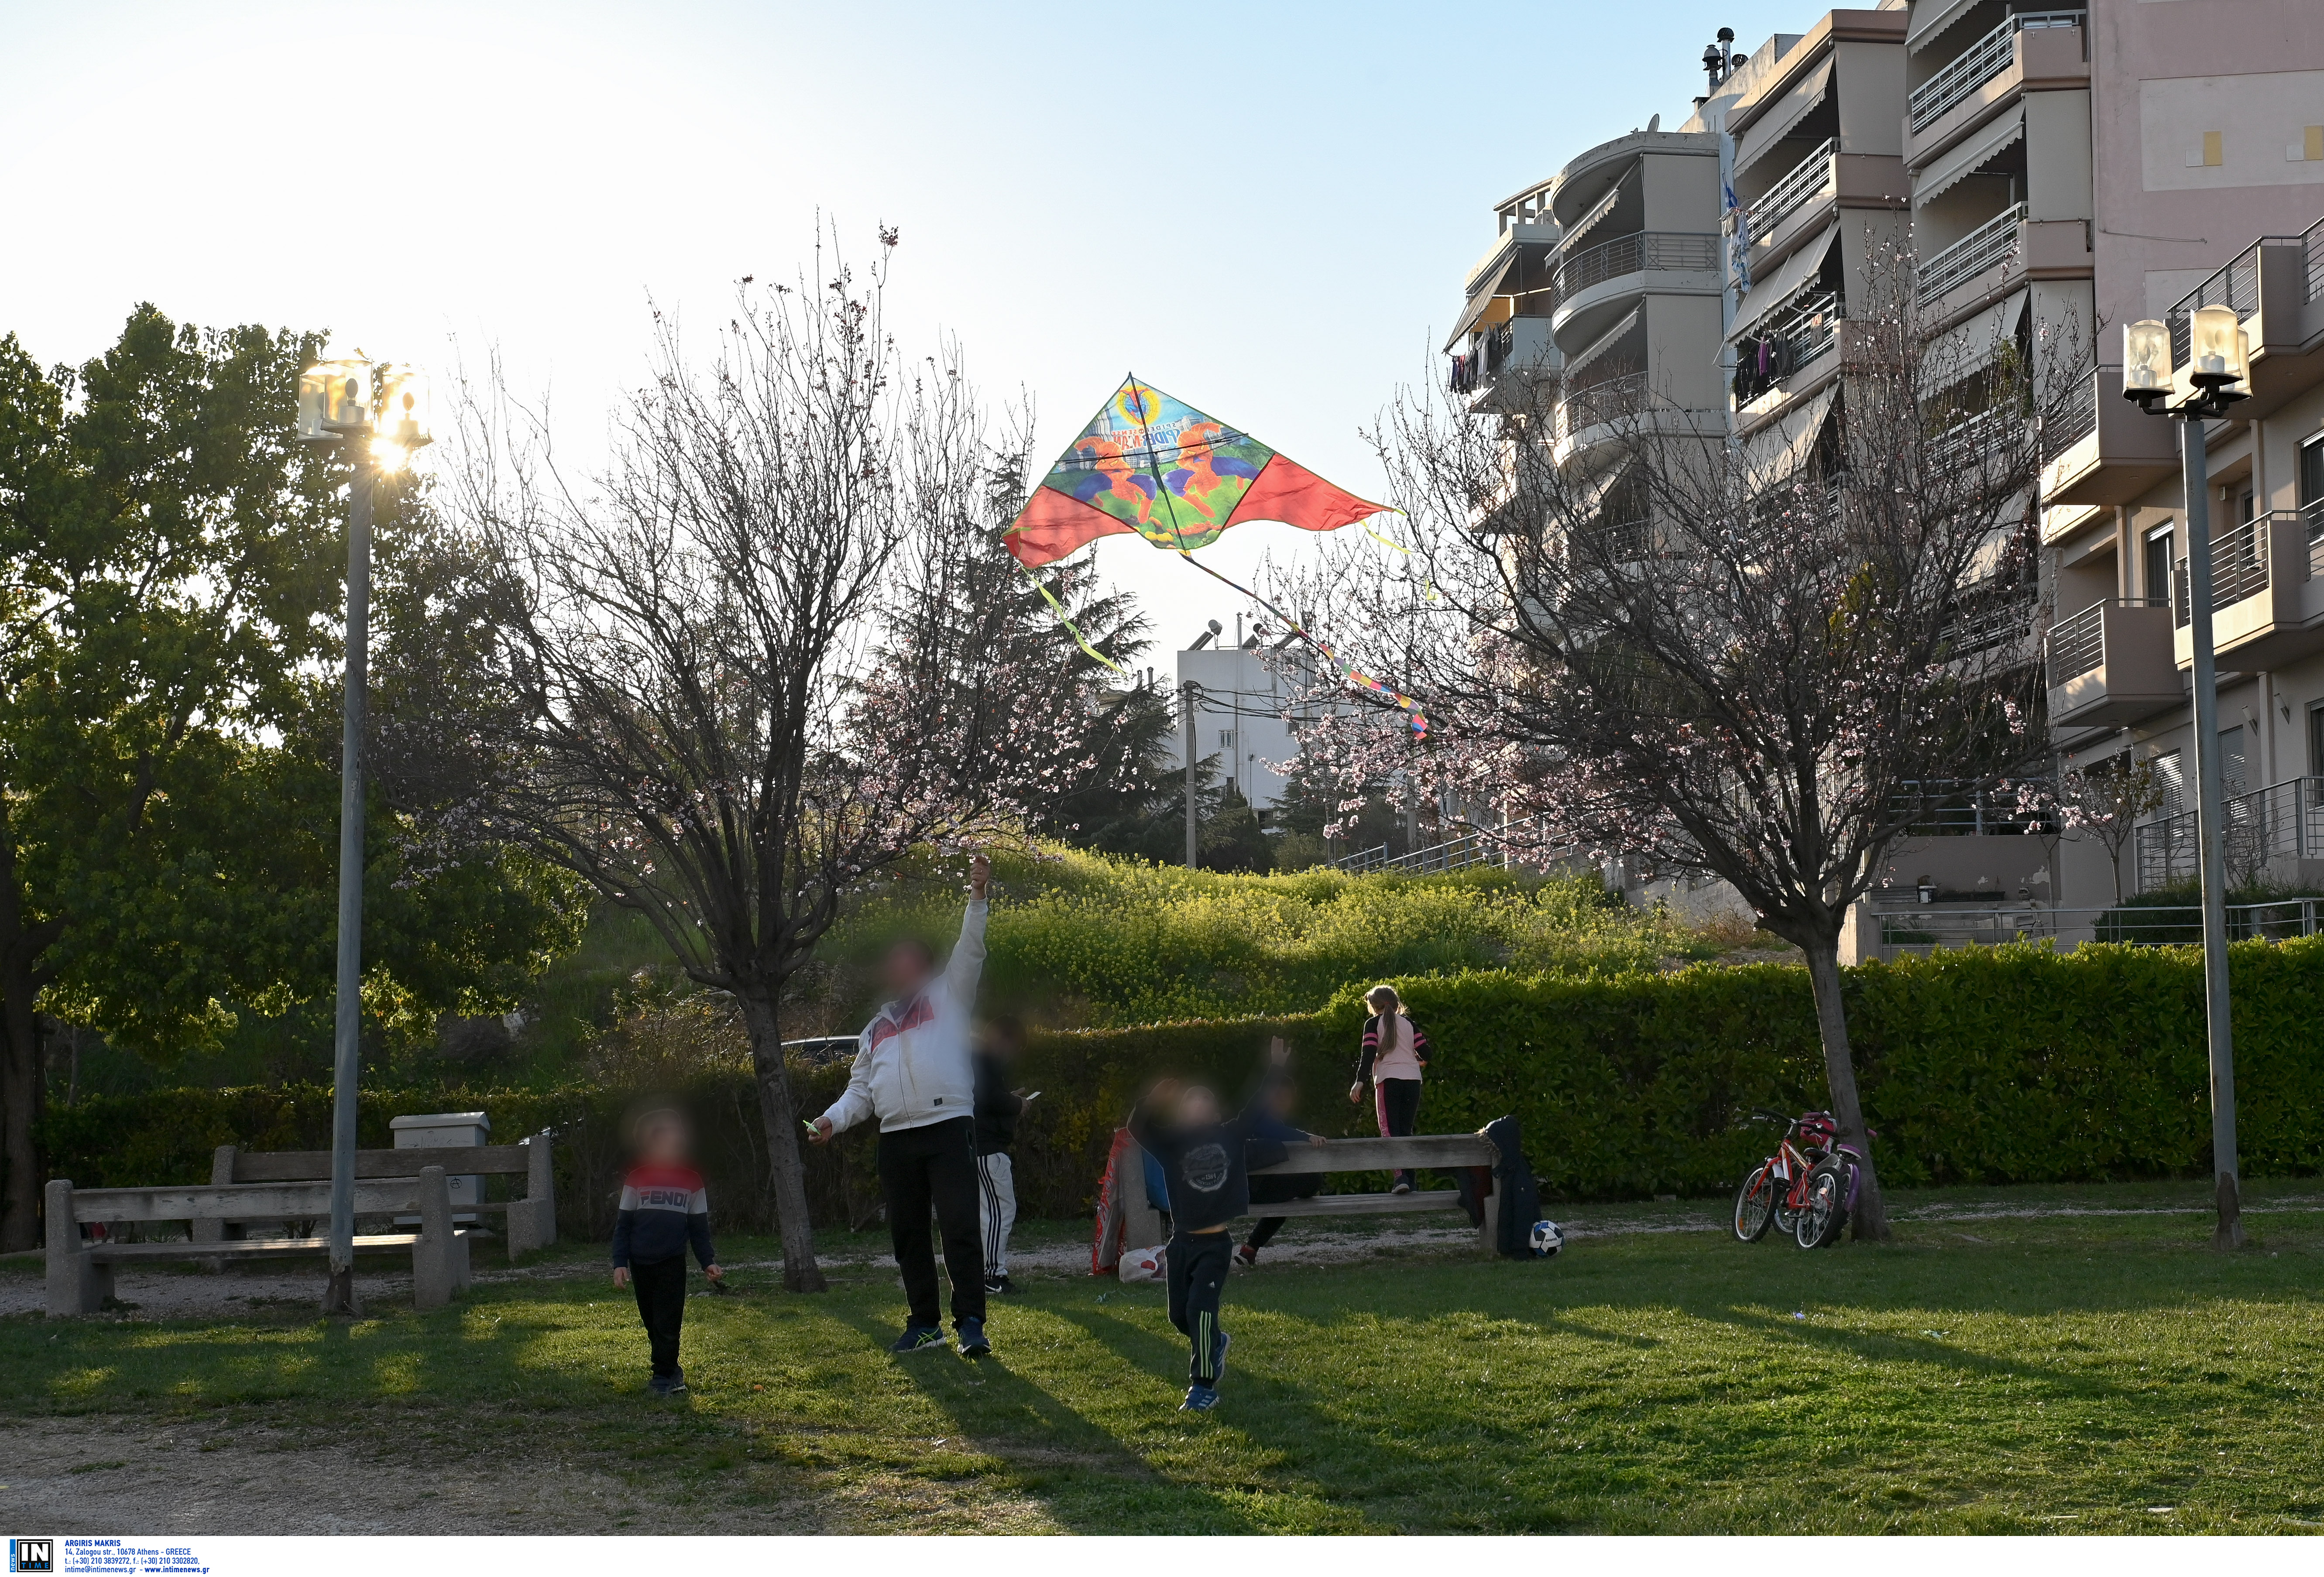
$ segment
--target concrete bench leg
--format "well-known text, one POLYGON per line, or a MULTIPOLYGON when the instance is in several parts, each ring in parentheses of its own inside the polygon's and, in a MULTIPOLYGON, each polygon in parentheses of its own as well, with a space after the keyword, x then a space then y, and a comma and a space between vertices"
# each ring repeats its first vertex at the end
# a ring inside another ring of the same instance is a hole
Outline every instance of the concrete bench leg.
POLYGON ((115 1292, 113 1267, 95 1261, 81 1240, 74 1210, 73 1185, 69 1180, 55 1179, 47 1184, 45 1195, 46 1226, 45 1258, 47 1314, 51 1317, 71 1317, 99 1312, 115 1292))
MULTIPOLYGON (((229 1185, 233 1184, 237 1146, 218 1146, 214 1153, 211 1180, 212 1185, 229 1185)), ((224 1242, 226 1222, 215 1219, 195 1220, 189 1223, 189 1239, 196 1243, 213 1244, 224 1242)), ((222 1257, 209 1257, 198 1261, 204 1269, 213 1274, 224 1272, 225 1261, 222 1257)))
POLYGON ((556 1242, 556 1227, 552 1139, 547 1131, 522 1140, 528 1150, 527 1194, 524 1199, 512 1202, 505 1218, 508 1252, 512 1262, 523 1254, 551 1246, 556 1242))
POLYGON ((420 1232, 413 1247, 414 1306, 422 1311, 446 1306, 465 1279, 459 1265, 466 1256, 467 1242, 455 1230, 446 1173, 440 1166, 423 1167, 420 1175, 420 1232))

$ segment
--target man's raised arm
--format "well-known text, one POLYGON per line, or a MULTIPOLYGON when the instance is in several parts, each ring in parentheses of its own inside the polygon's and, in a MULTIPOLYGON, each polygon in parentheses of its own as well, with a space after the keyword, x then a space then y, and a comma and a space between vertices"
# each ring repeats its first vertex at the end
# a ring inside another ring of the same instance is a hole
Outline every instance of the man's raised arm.
POLYGON ((984 937, 987 918, 990 860, 980 852, 971 862, 971 898, 966 907, 961 934, 948 961, 945 975, 947 990, 964 1007, 973 1004, 987 951, 984 937))

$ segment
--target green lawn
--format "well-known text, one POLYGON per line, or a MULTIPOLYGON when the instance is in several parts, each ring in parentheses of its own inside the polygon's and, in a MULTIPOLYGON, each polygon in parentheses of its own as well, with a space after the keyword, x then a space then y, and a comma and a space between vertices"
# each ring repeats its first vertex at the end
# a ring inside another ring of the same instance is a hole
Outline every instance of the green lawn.
MULTIPOLYGON (((892 1271, 852 1268, 829 1297, 787 1297, 766 1268, 742 1272, 742 1296, 689 1303, 689 1405, 649 1404, 633 1307, 600 1280, 589 1250, 559 1250, 572 1274, 480 1286, 456 1309, 328 1327, 286 1308, 275 1323, 0 1321, 0 1410, 223 1416, 318 1440, 426 1441, 453 1459, 530 1451, 665 1485, 710 1532, 725 1507, 812 1504, 825 1523, 871 1529, 1286 1532, 1568 1531, 2298 1531, 2324 1522, 2324 1184, 2256 1186, 2252 1250, 2215 1255, 2200 1214, 2201 1185, 1932 1193, 1905 1197, 1895 1244, 1814 1254, 1700 1231, 1634 1231, 1581 1239, 1549 1265, 1409 1256, 1329 1268, 1274 1267, 1231 1283, 1225 1322, 1236 1339, 1222 1409, 1208 1419, 1176 1415, 1185 1357, 1156 1288, 1051 1277, 995 1313, 995 1360, 890 1359, 878 1350, 901 1314, 892 1271), (2150 1213, 1997 1215, 2059 1208, 2150 1213)), ((1637 1228, 1699 1220, 1717 1204, 1572 1208, 1583 1223, 1637 1228)), ((724 1246, 737 1265, 771 1250, 746 1240, 724 1246)))

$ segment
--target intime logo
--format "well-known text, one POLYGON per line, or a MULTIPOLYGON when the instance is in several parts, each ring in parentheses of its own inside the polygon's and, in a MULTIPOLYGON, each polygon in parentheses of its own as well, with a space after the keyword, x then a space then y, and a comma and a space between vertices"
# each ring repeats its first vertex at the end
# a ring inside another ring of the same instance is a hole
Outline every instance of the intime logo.
POLYGON ((9 1542, 9 1572, 53 1573, 53 1540, 46 1538, 11 1538, 9 1542))

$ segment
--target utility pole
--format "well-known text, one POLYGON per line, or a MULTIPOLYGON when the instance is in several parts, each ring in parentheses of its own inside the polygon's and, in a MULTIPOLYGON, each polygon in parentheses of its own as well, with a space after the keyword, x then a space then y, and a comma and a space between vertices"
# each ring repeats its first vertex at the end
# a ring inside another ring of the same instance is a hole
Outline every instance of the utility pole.
POLYGON ((1182 681, 1183 740, 1185 768, 1185 867, 1190 870, 1197 868, 1199 832, 1197 803, 1197 739, 1196 715, 1199 689, 1192 681, 1182 681))

